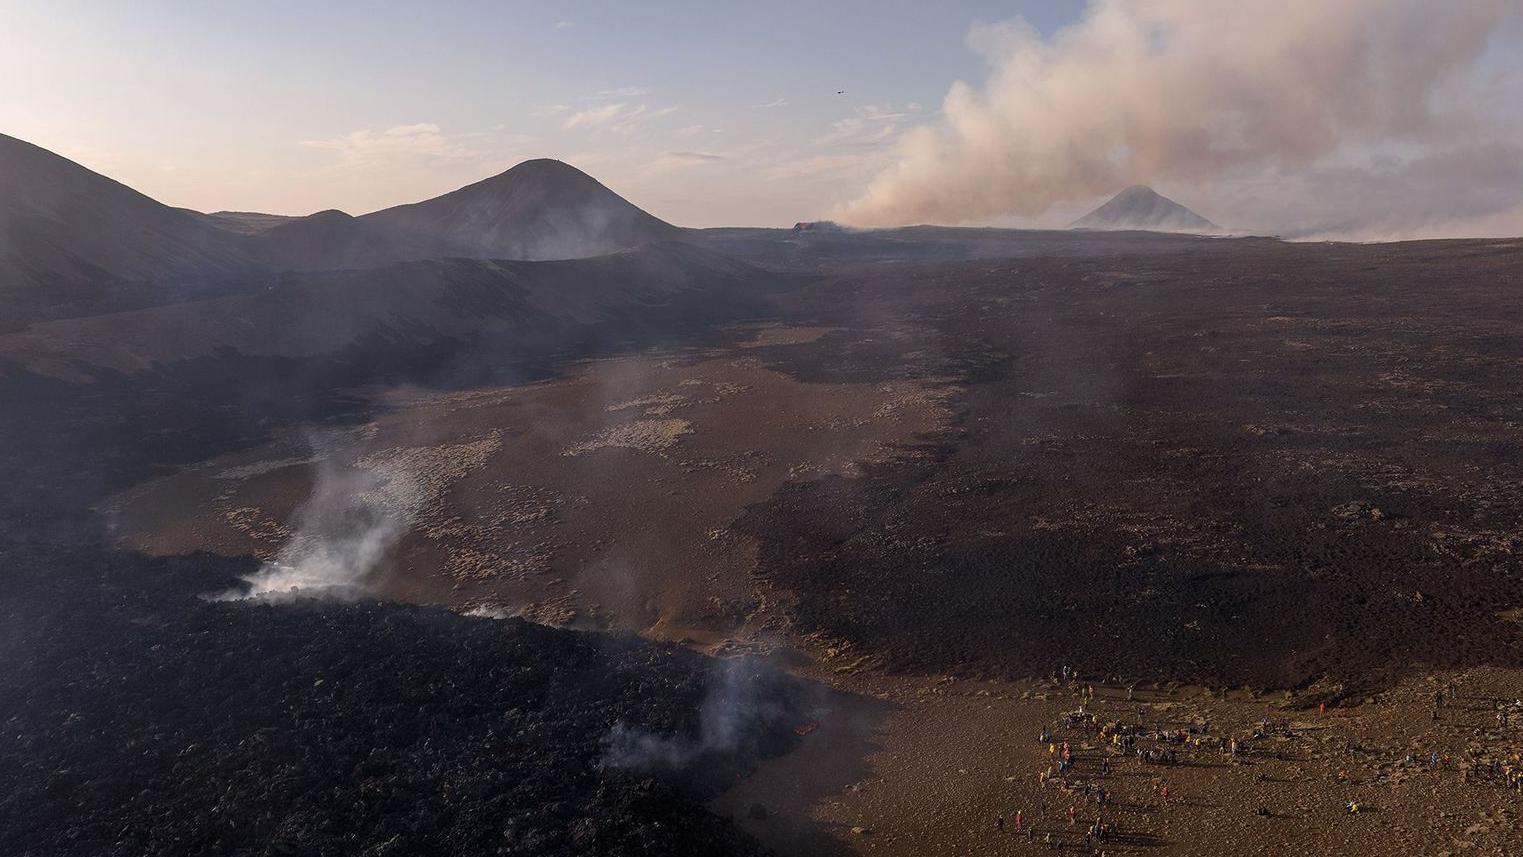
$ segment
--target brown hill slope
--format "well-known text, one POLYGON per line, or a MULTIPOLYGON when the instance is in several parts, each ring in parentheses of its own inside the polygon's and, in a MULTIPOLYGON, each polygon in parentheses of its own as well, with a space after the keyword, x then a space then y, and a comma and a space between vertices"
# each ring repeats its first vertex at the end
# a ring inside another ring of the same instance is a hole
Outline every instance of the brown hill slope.
POLYGON ((160 302, 186 288, 185 282, 208 277, 225 277, 248 270, 251 264, 239 237, 208 224, 189 213, 162 204, 115 181, 40 147, 0 134, 0 303, 0 327, 40 318, 76 315, 112 306, 129 306, 160 302))
POLYGON ((576 258, 599 255, 678 237, 681 230, 641 210, 580 170, 556 160, 539 159, 524 162, 505 172, 433 199, 374 212, 358 219, 362 222, 449 244, 457 255, 469 257, 541 260, 576 258))

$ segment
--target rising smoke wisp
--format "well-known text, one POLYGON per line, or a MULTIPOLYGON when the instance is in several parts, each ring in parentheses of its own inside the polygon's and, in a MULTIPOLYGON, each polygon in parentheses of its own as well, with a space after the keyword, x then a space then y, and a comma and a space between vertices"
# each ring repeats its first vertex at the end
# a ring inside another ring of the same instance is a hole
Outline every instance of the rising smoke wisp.
POLYGON ((291 522, 292 535, 275 557, 247 580, 248 589, 223 594, 223 600, 257 598, 266 600, 299 597, 355 597, 365 594, 388 554, 416 524, 436 528, 442 524, 439 499, 453 482, 475 469, 501 447, 500 433, 495 432, 443 445, 395 446, 357 456, 367 442, 359 436, 309 437, 317 466, 310 495, 291 522))
POLYGON ((276 600, 303 597, 353 598, 363 594, 370 577, 386 555, 407 530, 410 522, 406 509, 386 502, 385 480, 375 472, 343 465, 333 458, 320 458, 311 494, 293 520, 294 533, 277 555, 246 580, 249 588, 220 595, 223 600, 259 599, 276 600))
POLYGON ((774 696, 773 679, 767 668, 754 661, 739 659, 721 662, 701 706, 698 735, 660 735, 618 723, 606 738, 604 763, 610 766, 640 770, 681 770, 712 754, 737 753, 748 740, 754 740, 756 732, 775 722, 789 712, 790 707, 781 696, 774 696))
MULTIPOLYGON (((1082 22, 1045 38, 1023 22, 976 28, 969 39, 992 67, 981 89, 958 81, 946 96, 940 123, 916 129, 901 139, 897 162, 836 216, 862 226, 983 221, 1007 216, 1035 217, 1060 204, 1093 200, 1139 182, 1191 188, 1241 218, 1264 221, 1263 207, 1222 190, 1221 182, 1247 182, 1261 191, 1265 178, 1353 170, 1350 181, 1380 177, 1399 184, 1402 164, 1443 155, 1480 173, 1496 170, 1497 157, 1517 159, 1523 144, 1497 91, 1516 86, 1517 69, 1497 70, 1495 39, 1513 37, 1520 6, 1513 0, 1471 0, 1446 4, 1412 0, 1246 0, 1095 0, 1082 22)), ((1272 207, 1276 217, 1365 226, 1390 218, 1389 200, 1338 199, 1336 187, 1302 207, 1287 201, 1293 195, 1319 192, 1319 182, 1299 181, 1272 207)), ((1417 209, 1401 215, 1411 222, 1484 217, 1523 204, 1523 198, 1474 197, 1461 181, 1436 199, 1430 187, 1415 188, 1402 198, 1417 209)), ((1262 228, 1259 222, 1227 226, 1262 228)))

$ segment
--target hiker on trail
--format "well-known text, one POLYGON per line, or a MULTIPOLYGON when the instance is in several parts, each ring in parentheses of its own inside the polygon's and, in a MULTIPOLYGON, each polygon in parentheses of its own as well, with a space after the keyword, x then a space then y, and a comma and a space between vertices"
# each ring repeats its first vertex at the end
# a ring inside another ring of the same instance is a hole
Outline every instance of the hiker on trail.
POLYGON ((1016 830, 1018 831, 1024 828, 1023 812, 1018 810, 1015 815, 1014 821, 1016 830))
POLYGON ((1005 821, 1004 817, 1001 813, 996 819, 997 829, 1002 832, 1005 830, 1005 821))
POLYGON ((1076 808, 1071 805, 1068 810, 1068 818, 1070 827, 1074 826, 1076 819, 1076 808))

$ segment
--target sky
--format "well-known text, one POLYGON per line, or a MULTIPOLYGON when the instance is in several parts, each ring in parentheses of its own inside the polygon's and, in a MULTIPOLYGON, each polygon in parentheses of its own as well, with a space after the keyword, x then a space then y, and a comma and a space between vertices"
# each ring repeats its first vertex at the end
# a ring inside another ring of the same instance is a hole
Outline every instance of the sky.
POLYGON ((1523 229, 1523 39, 1518 0, 1273 0, 1121 0, 740 2, 291 2, 0 0, 0 131, 48 148, 175 206, 295 214, 338 208, 356 214, 435 196, 535 157, 555 157, 581 168, 645 209, 682 226, 779 225, 825 216, 874 226, 918 222, 1060 225, 1129 183, 1148 183, 1226 226, 1286 233, 1390 235, 1523 229))
POLYGON ((536 156, 571 162, 657 215, 683 225, 778 225, 820 215, 861 189, 893 135, 934 111, 950 80, 978 73, 980 62, 964 42, 970 25, 1021 16, 1052 30, 1077 18, 1083 2, 908 2, 901 0, 738 2, 289 2, 0 0, 0 131, 50 149, 175 206, 296 214, 337 207, 355 214, 438 195, 536 156))

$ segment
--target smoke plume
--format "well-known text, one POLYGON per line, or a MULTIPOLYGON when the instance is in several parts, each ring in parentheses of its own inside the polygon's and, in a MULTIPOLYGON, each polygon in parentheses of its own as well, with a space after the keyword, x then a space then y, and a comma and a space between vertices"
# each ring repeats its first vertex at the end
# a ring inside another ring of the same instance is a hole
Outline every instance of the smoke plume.
POLYGON ((247 588, 223 593, 218 600, 283 600, 314 597, 351 598, 362 596, 376 568, 411 526, 417 504, 407 483, 392 469, 376 466, 377 455, 354 460, 343 453, 352 438, 314 434, 307 436, 315 469, 310 494, 288 525, 291 535, 275 556, 245 581, 247 588))
POLYGON ((350 598, 363 594, 372 574, 389 551, 406 532, 411 521, 406 509, 387 502, 386 482, 378 473, 348 466, 331 457, 319 460, 311 495, 295 515, 293 535, 273 558, 247 579, 248 589, 224 594, 222 600, 260 599, 275 600, 303 597, 327 597, 350 598))
MULTIPOLYGON (((940 123, 915 129, 901 140, 897 163, 874 179, 864 196, 840 210, 839 218, 862 225, 981 221, 1010 216, 1032 218, 1066 203, 1087 202, 1140 182, 1190 188, 1218 203, 1202 213, 1262 219, 1253 200, 1224 191, 1219 183, 1342 170, 1400 185, 1406 161, 1428 163, 1439 154, 1473 168, 1472 183, 1439 200, 1416 188, 1402 200, 1418 208, 1404 217, 1411 221, 1486 217, 1511 209, 1523 200, 1465 196, 1499 161, 1523 153, 1512 113, 1498 90, 1516 86, 1516 70, 1492 40, 1512 37, 1520 6, 1515 0, 1466 0, 1447 4, 1410 0, 1095 0, 1082 21, 1045 39, 1022 21, 974 29, 969 42, 990 61, 990 78, 981 89, 958 81, 946 96, 940 123)), ((1305 224, 1299 211, 1277 212, 1305 228, 1369 224, 1378 204, 1347 201, 1314 205, 1317 224, 1305 224)))
POLYGON ((681 770, 712 754, 732 754, 742 751, 747 743, 756 740, 756 733, 788 714, 791 707, 779 696, 770 672, 755 661, 739 659, 722 662, 701 706, 699 730, 697 736, 659 735, 619 723, 606 738, 605 765, 640 770, 681 770))
MULTIPOLYGON (((440 499, 454 482, 477 468, 502 446, 498 431, 453 443, 388 447, 355 457, 367 442, 367 430, 330 437, 309 437, 317 467, 310 496, 299 509, 290 527, 292 534, 276 556, 246 581, 250 588, 218 596, 224 600, 248 598, 279 599, 294 597, 355 597, 365 594, 392 548, 415 526, 434 531, 447 524, 449 516, 440 499)), ((431 430, 426 425, 413 427, 419 439, 427 439, 431 430)))

